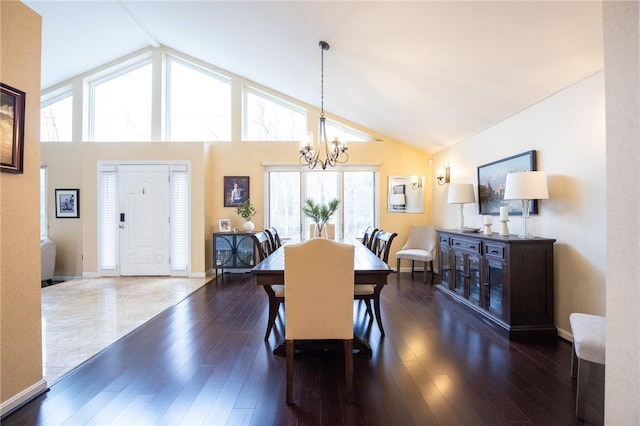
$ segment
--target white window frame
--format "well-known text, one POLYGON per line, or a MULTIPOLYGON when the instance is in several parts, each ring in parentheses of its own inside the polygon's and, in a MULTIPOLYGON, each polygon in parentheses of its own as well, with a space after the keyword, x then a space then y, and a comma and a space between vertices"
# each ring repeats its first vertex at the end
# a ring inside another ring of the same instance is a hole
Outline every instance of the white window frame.
MULTIPOLYGON (((332 171, 338 172, 338 187, 339 185, 338 197, 340 204, 337 212, 336 229, 336 238, 343 238, 344 211, 343 210, 344 181, 343 177, 345 172, 372 172, 374 175, 374 222, 371 226, 375 226, 379 223, 380 211, 379 204, 380 196, 380 163, 362 164, 341 165, 335 167, 332 171)), ((307 198, 306 189, 306 177, 307 173, 323 173, 323 171, 309 170, 308 168, 297 165, 283 164, 263 164, 264 197, 264 222, 267 228, 271 226, 269 205, 270 201, 270 196, 269 173, 274 172, 300 172, 300 202, 302 206, 307 198)), ((299 238, 305 238, 305 217, 301 210, 300 215, 300 233, 299 238)))
MULTIPOLYGON (((248 96, 249 94, 266 99, 272 102, 290 110, 302 114, 304 117, 304 122, 308 125, 308 119, 309 113, 308 109, 300 106, 281 97, 268 93, 253 86, 247 85, 243 85, 242 92, 242 141, 255 141, 248 138, 248 127, 249 121, 247 116, 248 100, 248 96)), ((267 140, 265 141, 274 142, 283 141, 287 142, 294 141, 298 141, 308 133, 308 129, 306 126, 301 135, 291 135, 291 139, 277 140, 267 140)))
POLYGON ((154 67, 157 66, 154 62, 150 51, 146 54, 135 57, 130 60, 122 62, 115 67, 108 68, 102 72, 94 74, 84 79, 85 89, 87 96, 87 100, 86 139, 91 142, 95 142, 95 88, 99 85, 119 77, 144 66, 151 65, 152 82, 150 81, 152 97, 149 101, 151 105, 151 109, 152 113, 150 125, 150 134, 153 135, 153 111, 154 107, 153 102, 153 81, 154 67))
POLYGON ((232 123, 233 107, 233 91, 231 78, 220 73, 216 72, 209 68, 199 65, 172 54, 166 54, 164 64, 165 74, 164 91, 165 95, 163 104, 164 110, 163 118, 164 122, 163 129, 163 140, 172 141, 171 136, 171 110, 172 106, 171 99, 171 85, 172 81, 171 70, 171 63, 175 62, 199 72, 200 72, 228 85, 230 94, 229 103, 230 114, 229 118, 230 134, 230 138, 233 139, 233 127, 232 123))
POLYGON ((41 100, 40 111, 45 108, 53 104, 63 100, 67 98, 71 98, 72 103, 71 118, 71 123, 69 123, 71 130, 71 137, 69 140, 53 141, 47 140, 43 141, 41 137, 41 142, 47 143, 64 142, 72 142, 73 138, 74 116, 73 105, 74 99, 74 95, 73 91, 72 86, 68 85, 60 89, 43 96, 41 96, 41 100))

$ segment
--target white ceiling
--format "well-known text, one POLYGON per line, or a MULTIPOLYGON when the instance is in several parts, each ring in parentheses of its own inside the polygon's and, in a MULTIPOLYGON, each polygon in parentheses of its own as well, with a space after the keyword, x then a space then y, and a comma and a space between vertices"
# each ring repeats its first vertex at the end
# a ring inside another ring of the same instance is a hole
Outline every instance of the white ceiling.
POLYGON ((602 25, 602 4, 598 1, 373 1, 71 1, 23 0, 43 17, 42 66, 42 87, 47 88, 86 71, 151 45, 163 45, 182 52, 313 105, 320 105, 320 40, 326 40, 332 47, 325 54, 325 110, 393 138, 416 146, 428 152, 435 152, 454 144, 522 110, 603 68, 602 25))

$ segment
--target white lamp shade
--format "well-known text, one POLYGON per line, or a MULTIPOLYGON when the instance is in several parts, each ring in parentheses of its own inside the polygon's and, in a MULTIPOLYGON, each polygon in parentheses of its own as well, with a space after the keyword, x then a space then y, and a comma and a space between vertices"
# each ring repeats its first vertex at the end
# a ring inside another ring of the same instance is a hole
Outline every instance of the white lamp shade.
POLYGON ((390 203, 393 205, 403 205, 403 207, 406 203, 405 198, 405 194, 391 194, 391 196, 390 203))
POLYGON ((549 199, 546 174, 540 171, 530 171, 528 172, 522 172, 510 173, 506 175, 506 179, 504 197, 505 200, 521 200, 544 199, 549 199))
POLYGON ((448 192, 448 204, 458 204, 471 203, 475 202, 475 196, 473 184, 450 184, 448 192))

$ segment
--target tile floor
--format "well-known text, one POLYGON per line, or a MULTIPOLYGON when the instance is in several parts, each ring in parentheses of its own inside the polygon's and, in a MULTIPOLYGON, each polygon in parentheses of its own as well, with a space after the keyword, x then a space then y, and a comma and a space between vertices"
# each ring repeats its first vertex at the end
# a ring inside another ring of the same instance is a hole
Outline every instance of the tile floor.
POLYGON ((42 288, 43 375, 50 387, 69 371, 172 305, 176 304, 212 278, 120 277, 103 278, 82 279, 65 282, 42 288))

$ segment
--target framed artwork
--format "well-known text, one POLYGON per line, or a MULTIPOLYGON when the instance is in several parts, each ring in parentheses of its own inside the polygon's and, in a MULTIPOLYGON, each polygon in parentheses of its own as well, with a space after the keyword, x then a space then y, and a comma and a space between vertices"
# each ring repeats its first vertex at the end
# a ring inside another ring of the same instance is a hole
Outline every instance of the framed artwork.
POLYGON ((19 174, 23 173, 24 134, 25 99, 26 93, 0 82, 0 84, 0 171, 19 174))
POLYGON ((230 232, 231 230, 231 226, 230 219, 219 219, 219 232, 230 232))
POLYGON ((55 192, 56 214, 56 218, 80 218, 79 189, 56 189, 55 192))
MULTIPOLYGON (((509 206, 509 215, 522 215, 522 203, 518 200, 505 201, 504 198, 506 175, 513 172, 532 171, 536 171, 536 151, 532 150, 477 167, 477 180, 479 212, 480 215, 499 215, 499 210, 500 206, 509 206)), ((534 200, 530 209, 530 214, 538 214, 538 205, 537 200, 534 200)))
POLYGON ((235 207, 249 199, 249 176, 224 176, 223 188, 224 198, 224 207, 235 207))

